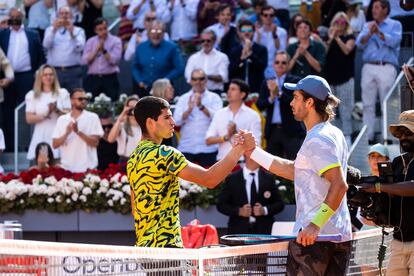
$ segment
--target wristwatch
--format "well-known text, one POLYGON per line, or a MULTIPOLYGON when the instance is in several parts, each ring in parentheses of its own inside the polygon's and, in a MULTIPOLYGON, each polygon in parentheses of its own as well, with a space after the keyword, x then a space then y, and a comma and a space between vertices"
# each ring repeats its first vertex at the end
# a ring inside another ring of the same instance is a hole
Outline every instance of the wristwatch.
POLYGON ((203 111, 205 108, 205 106, 204 105, 200 105, 199 108, 199 110, 203 111))

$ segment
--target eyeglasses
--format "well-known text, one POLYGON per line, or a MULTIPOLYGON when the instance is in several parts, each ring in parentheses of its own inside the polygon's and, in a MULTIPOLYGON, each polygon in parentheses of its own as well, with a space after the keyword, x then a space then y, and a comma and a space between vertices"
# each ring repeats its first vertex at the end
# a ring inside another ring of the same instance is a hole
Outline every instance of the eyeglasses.
POLYGON ((194 81, 203 81, 207 78, 205 77, 192 77, 191 80, 194 81))
POLYGON ((241 30, 241 33, 246 33, 253 32, 253 28, 250 27, 244 28, 245 27, 241 28, 240 32, 241 30))
POLYGON ((269 18, 276 16, 272 13, 270 14, 265 13, 260 14, 264 17, 269 18))
POLYGON ((113 125, 114 124, 108 124, 106 125, 102 125, 102 127, 104 130, 107 129, 112 129, 113 125))
POLYGON ((285 65, 288 63, 285 61, 277 61, 273 62, 277 65, 280 64, 285 65))
POLYGON ((160 34, 164 31, 157 29, 153 29, 149 31, 151 32, 149 33, 154 34, 160 34))
POLYGON ((78 98, 73 98, 79 101, 88 101, 88 98, 86 97, 76 97, 78 98))
POLYGON ((201 42, 204 43, 210 43, 213 41, 210 39, 202 39, 201 42))
POLYGON ((401 138, 404 134, 404 136, 409 137, 413 136, 414 134, 412 131, 407 128, 403 127, 398 128, 394 135, 397 138, 401 138))
POLYGON ((152 21, 156 20, 156 17, 149 17, 145 18, 145 21, 152 21))

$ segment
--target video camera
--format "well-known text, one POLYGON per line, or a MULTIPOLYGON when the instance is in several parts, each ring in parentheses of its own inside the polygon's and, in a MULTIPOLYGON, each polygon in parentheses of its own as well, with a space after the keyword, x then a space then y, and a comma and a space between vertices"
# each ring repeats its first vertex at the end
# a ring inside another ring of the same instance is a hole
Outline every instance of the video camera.
POLYGON ((390 161, 378 162, 379 176, 361 176, 361 172, 357 169, 353 167, 348 167, 347 176, 347 180, 349 187, 347 192, 348 204, 351 208, 360 207, 360 212, 361 216, 371 221, 380 226, 392 226, 390 221, 389 212, 391 203, 389 195, 384 193, 369 193, 362 191, 358 185, 364 183, 375 185, 376 183, 387 184, 393 184, 393 175, 392 166, 390 161))

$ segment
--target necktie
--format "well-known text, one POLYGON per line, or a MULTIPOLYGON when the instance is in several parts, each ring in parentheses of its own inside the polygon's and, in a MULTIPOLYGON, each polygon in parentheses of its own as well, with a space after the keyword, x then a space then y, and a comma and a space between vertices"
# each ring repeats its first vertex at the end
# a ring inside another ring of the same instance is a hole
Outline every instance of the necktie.
POLYGON ((251 198, 250 203, 253 207, 255 203, 258 202, 258 195, 255 182, 255 175, 254 173, 250 173, 250 174, 252 178, 251 187, 250 200, 251 198))

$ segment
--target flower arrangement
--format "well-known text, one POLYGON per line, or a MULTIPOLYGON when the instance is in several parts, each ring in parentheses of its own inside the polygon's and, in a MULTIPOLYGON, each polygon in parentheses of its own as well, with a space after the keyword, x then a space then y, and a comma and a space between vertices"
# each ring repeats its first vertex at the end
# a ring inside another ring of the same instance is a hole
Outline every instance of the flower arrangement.
MULTIPOLYGON (((112 114, 117 115, 121 113, 123 109, 126 98, 127 100, 127 96, 126 94, 122 94, 120 95, 118 100, 112 103, 111 98, 110 98, 106 95, 104 93, 100 93, 99 96, 95 97, 94 100, 89 102, 86 109, 89 111, 96 113, 100 117, 105 117, 112 116, 112 114)), ((91 100, 92 96, 90 93, 87 93, 87 97, 91 100)))
MULTIPOLYGON (((0 176, 0 214, 9 212, 22 213, 25 209, 45 210, 50 212, 65 213, 71 212, 77 210, 103 212, 109 210, 124 214, 130 213, 130 196, 131 192, 127 177, 123 172, 121 165, 112 164, 104 171, 94 170, 90 170, 84 173, 72 173, 61 168, 51 168, 44 171, 33 169, 22 172, 18 175, 10 174, 0 176)), ((197 206, 205 208, 215 203, 219 189, 209 190, 198 185, 182 180, 180 180, 180 207, 188 210, 192 210, 197 206)))

